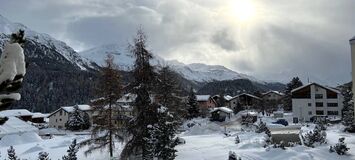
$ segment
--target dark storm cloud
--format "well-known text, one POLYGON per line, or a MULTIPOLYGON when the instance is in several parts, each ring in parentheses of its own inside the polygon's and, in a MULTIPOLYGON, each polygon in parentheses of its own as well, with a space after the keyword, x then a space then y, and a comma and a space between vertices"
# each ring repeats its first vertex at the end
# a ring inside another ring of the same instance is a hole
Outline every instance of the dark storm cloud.
POLYGON ((44 32, 64 41, 77 50, 81 50, 109 43, 117 43, 124 45, 131 40, 139 26, 143 27, 148 36, 149 45, 154 53, 169 59, 177 59, 186 63, 199 62, 211 64, 221 64, 239 72, 246 73, 267 80, 289 81, 292 76, 300 76, 304 81, 308 79, 332 85, 350 81, 350 52, 348 39, 355 35, 355 22, 354 11, 355 1, 349 0, 336 1, 328 0, 311 0, 287 1, 281 0, 259 1, 252 1, 257 7, 258 13, 250 23, 242 23, 229 16, 225 7, 230 7, 227 2, 236 0, 217 1, 213 0, 122 0, 118 1, 106 0, 74 0, 48 1, 30 0, 26 1, 18 0, 0 0, 0 14, 14 21, 23 23, 29 27, 40 32, 44 32))

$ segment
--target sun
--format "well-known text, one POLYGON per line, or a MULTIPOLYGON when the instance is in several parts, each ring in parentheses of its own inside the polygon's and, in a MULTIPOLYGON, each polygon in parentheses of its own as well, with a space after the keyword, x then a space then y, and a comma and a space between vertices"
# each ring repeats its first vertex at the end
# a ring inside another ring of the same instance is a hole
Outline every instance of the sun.
POLYGON ((252 1, 248 0, 232 0, 229 5, 230 14, 235 18, 241 22, 244 22, 251 21, 255 18, 256 14, 256 9, 255 5, 252 1))

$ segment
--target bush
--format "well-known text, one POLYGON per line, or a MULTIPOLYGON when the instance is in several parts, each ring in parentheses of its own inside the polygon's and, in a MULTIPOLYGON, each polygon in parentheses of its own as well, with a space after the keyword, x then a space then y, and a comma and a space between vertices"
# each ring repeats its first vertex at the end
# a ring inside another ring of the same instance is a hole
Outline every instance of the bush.
POLYGON ((346 153, 350 148, 349 149, 344 141, 346 139, 343 137, 344 138, 339 138, 339 142, 334 146, 330 146, 330 147, 329 151, 331 152, 335 152, 339 155, 343 155, 346 154, 346 153))
POLYGON ((238 135, 237 135, 235 139, 235 144, 239 144, 240 143, 240 139, 238 135))
POLYGON ((266 123, 264 122, 260 119, 260 121, 255 132, 257 133, 261 133, 266 131, 267 130, 269 129, 266 127, 266 123))
POLYGON ((324 144, 326 143, 326 132, 321 130, 321 128, 319 127, 315 127, 314 130, 307 133, 306 133, 304 137, 302 137, 305 145, 308 147, 312 147, 313 148, 315 143, 324 144))
POLYGON ((241 158, 239 157, 237 157, 236 153, 231 151, 229 151, 229 155, 228 160, 241 160, 241 158))

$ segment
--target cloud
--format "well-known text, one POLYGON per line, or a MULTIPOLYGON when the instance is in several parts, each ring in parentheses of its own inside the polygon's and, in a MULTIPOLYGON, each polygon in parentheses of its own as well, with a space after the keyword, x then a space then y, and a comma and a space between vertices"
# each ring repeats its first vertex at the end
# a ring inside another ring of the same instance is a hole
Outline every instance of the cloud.
POLYGON ((137 27, 142 26, 147 33, 149 46, 154 53, 166 59, 177 59, 185 63, 197 62, 211 64, 220 64, 242 73, 246 73, 265 80, 278 80, 284 82, 289 81, 292 76, 300 76, 305 81, 309 79, 332 85, 350 81, 350 53, 348 39, 354 35, 355 20, 353 16, 353 8, 355 2, 351 0, 345 0, 335 3, 330 0, 308 0, 290 1, 278 0, 262 1, 250 0, 257 12, 253 20, 242 22, 229 11, 231 2, 236 0, 217 1, 213 0, 152 0, 148 1, 142 0, 123 0, 119 1, 103 0, 80 0, 44 1, 30 0, 25 3, 20 0, 9 1, 1 0, 0 13, 11 20, 20 22, 39 32, 44 32, 64 41, 77 50, 81 50, 109 43, 127 44, 135 34, 137 27), (21 11, 12 9, 18 7, 21 11))

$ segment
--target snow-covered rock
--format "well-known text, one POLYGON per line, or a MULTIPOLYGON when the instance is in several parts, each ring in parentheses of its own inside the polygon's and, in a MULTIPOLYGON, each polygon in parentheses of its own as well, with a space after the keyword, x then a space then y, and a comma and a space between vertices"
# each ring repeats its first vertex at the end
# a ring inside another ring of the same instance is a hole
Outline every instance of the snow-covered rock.
MULTIPOLYGON (((0 35, 3 34, 8 35, 12 33, 16 32, 20 29, 23 29, 25 32, 25 38, 28 39, 32 40, 43 45, 56 51, 62 55, 62 56, 73 64, 80 68, 80 69, 85 70, 89 67, 93 67, 90 62, 86 59, 84 59, 76 52, 70 47, 65 43, 61 41, 55 39, 49 35, 44 33, 39 33, 35 31, 32 30, 24 25, 20 23, 14 23, 9 20, 6 18, 0 15, 0 35)), ((8 40, 3 35, 0 39, 0 43, 1 41, 3 42, 8 40)))
MULTIPOLYGON (((200 63, 185 64, 180 62, 176 60, 170 60, 168 61, 156 55, 155 55, 151 62, 153 65, 162 66, 170 66, 173 70, 181 75, 185 78, 197 82, 209 82, 217 80, 217 81, 239 79, 248 79, 253 81, 262 82, 251 76, 244 74, 239 73, 220 65, 208 65, 200 63)), ((132 70, 135 58, 133 56, 128 50, 126 46, 115 44, 110 44, 101 46, 95 48, 80 52, 79 54, 84 57, 100 65, 104 65, 104 59, 107 54, 112 54, 115 58, 115 62, 121 69, 126 70, 132 70)))

